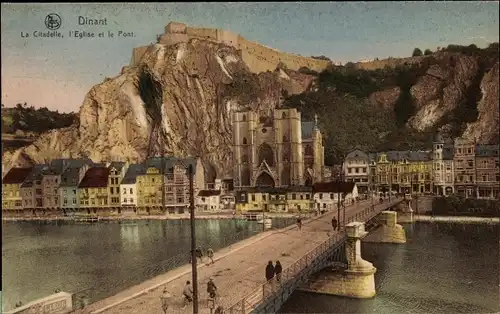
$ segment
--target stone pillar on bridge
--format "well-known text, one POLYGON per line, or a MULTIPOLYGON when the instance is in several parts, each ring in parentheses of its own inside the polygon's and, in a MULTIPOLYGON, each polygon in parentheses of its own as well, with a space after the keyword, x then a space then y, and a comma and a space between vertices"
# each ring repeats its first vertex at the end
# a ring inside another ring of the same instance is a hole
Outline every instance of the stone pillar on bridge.
POLYGON ((376 295, 374 275, 377 269, 369 262, 361 258, 361 240, 367 233, 364 227, 364 223, 358 222, 353 222, 346 225, 347 238, 345 252, 347 259, 347 269, 339 270, 331 266, 327 267, 309 279, 309 285, 305 288, 299 289, 304 291, 355 298, 372 298, 376 295))
POLYGON ((366 242, 387 243, 406 243, 406 236, 405 231, 401 225, 397 224, 397 212, 393 211, 382 211, 376 218, 381 222, 381 226, 371 232, 368 236, 362 240, 366 242))

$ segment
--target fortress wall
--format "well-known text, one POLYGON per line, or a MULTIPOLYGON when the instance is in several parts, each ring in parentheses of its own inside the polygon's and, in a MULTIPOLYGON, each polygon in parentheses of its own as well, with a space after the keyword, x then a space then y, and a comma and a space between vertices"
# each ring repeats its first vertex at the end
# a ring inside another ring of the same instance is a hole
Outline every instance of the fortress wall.
POLYGON ((141 46, 143 47, 138 47, 133 49, 132 56, 130 64, 132 66, 138 64, 146 52, 149 46, 141 46))
POLYGON ((190 37, 204 38, 208 39, 217 40, 217 31, 216 29, 208 28, 199 28, 187 27, 186 30, 187 35, 190 37))
POLYGON ((407 58, 393 58, 380 60, 376 60, 368 62, 361 62, 355 64, 356 68, 360 69, 369 70, 384 69, 382 68, 388 67, 393 68, 399 65, 408 64, 413 64, 420 63, 424 57, 409 57, 407 58))
POLYGON ((238 48, 239 44, 239 35, 232 32, 221 29, 217 29, 217 35, 216 33, 217 41, 218 41, 227 45, 238 48))
POLYGON ((160 44, 169 45, 173 45, 182 42, 187 42, 189 41, 189 37, 187 34, 183 33, 169 33, 162 35, 159 42, 160 44))
POLYGON ((324 60, 317 60, 288 53, 282 52, 278 50, 270 48, 255 42, 249 41, 240 36, 239 35, 238 44, 238 48, 242 50, 243 59, 251 69, 254 72, 259 72, 272 71, 276 69, 278 63, 283 62, 289 69, 296 70, 300 69, 302 67, 307 67, 312 70, 318 71, 318 72, 323 70, 328 66, 328 61, 324 60))

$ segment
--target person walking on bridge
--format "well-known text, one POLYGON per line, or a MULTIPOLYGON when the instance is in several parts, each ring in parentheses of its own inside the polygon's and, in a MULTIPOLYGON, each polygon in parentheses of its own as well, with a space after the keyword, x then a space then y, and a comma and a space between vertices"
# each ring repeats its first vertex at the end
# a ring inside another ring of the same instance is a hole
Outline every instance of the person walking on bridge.
POLYGON ((187 281, 185 286, 183 290, 184 301, 184 305, 183 308, 184 308, 190 303, 193 301, 193 289, 192 289, 190 281, 187 281))
POLYGON ((210 260, 209 264, 214 264, 213 255, 214 257, 214 250, 213 252, 212 248, 208 248, 207 251, 207 256, 210 260))
POLYGON ((301 230, 302 224, 302 219, 303 218, 299 217, 297 219, 297 225, 299 230, 301 230))
POLYGON ((272 261, 269 261, 267 267, 266 265, 265 273, 267 281, 271 280, 274 277, 275 273, 275 269, 272 261))
POLYGON ((282 268, 282 266, 279 260, 277 260, 275 265, 274 268, 275 275, 278 282, 280 282, 281 278, 282 268))
POLYGON ((333 217, 331 222, 332 224, 333 231, 336 231, 338 227, 338 222, 336 218, 334 217, 333 217))

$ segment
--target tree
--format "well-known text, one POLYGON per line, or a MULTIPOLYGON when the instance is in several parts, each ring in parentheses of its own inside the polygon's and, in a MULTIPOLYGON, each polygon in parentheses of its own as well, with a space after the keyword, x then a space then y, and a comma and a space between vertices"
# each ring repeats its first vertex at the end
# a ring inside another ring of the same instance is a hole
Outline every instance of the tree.
POLYGON ((424 55, 427 55, 425 56, 430 55, 432 54, 432 51, 429 49, 427 49, 424 51, 424 55))
POLYGON ((412 57, 422 56, 423 55, 422 51, 418 48, 415 48, 413 52, 412 57))

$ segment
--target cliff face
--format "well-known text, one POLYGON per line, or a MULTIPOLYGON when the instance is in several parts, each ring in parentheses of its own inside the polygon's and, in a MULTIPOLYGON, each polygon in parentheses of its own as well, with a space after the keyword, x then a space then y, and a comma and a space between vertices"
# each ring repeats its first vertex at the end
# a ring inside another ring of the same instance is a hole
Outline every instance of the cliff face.
POLYGON ((155 153, 172 153, 180 156, 197 155, 201 157, 209 177, 214 175, 223 176, 231 172, 231 119, 230 110, 248 107, 260 111, 270 111, 279 101, 283 90, 293 93, 302 92, 306 87, 308 76, 300 75, 292 78, 283 71, 268 72, 259 74, 251 73, 234 48, 212 42, 193 39, 188 42, 171 46, 151 45, 137 67, 125 67, 121 74, 93 87, 86 96, 79 112, 79 121, 70 127, 45 133, 31 145, 11 153, 4 153, 4 164, 21 165, 34 162, 40 163, 51 158, 88 156, 95 161, 115 159, 138 161, 147 157, 149 141, 154 126, 137 84, 140 74, 145 68, 161 85, 161 129, 165 135, 162 141, 153 141, 152 148, 155 153))
POLYGON ((148 47, 139 64, 124 68, 121 74, 94 86, 87 94, 81 107, 78 122, 69 127, 44 133, 33 144, 3 155, 6 166, 24 165, 60 157, 91 157, 94 161, 109 160, 121 160, 140 161, 152 154, 172 153, 179 156, 196 155, 201 157, 206 170, 206 178, 222 177, 231 173, 231 110, 248 107, 261 112, 269 112, 286 97, 285 105, 299 108, 306 119, 318 113, 324 135, 327 164, 338 162, 338 157, 359 144, 366 150, 404 149, 423 149, 438 128, 482 142, 498 141, 498 53, 487 60, 479 56, 454 52, 439 52, 430 56, 413 58, 407 63, 390 61, 399 67, 367 70, 361 68, 333 67, 316 76, 313 71, 294 71, 280 64, 274 72, 252 73, 236 48, 212 41, 195 39, 172 45, 155 44, 148 47), (156 109, 149 106, 138 81, 145 72, 159 85, 160 106, 156 109), (418 135, 426 140, 417 145, 405 132, 418 135))

